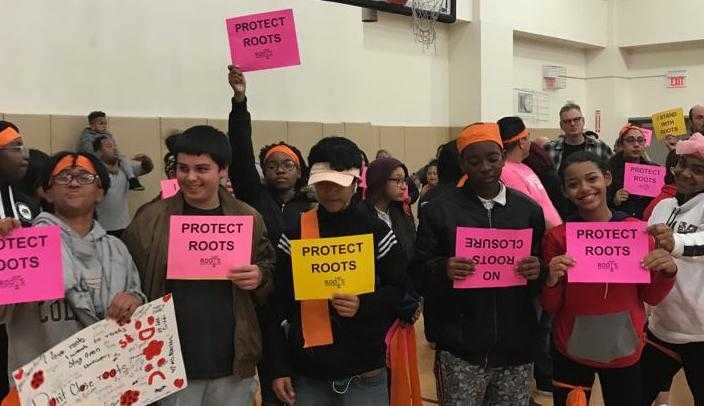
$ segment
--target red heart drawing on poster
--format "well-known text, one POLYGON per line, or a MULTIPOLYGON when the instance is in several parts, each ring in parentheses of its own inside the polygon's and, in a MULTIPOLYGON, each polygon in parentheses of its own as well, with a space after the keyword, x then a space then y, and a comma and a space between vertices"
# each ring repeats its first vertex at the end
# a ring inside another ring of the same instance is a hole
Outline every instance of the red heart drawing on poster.
POLYGON ((180 389, 183 385, 184 384, 184 380, 180 378, 179 378, 174 381, 174 386, 180 389))
POLYGON ((168 302, 171 298, 171 294, 169 294, 171 293, 167 294, 163 297, 163 301, 166 302, 168 302))
POLYGON ((21 380, 23 377, 23 370, 21 369, 15 372, 14 377, 16 380, 21 380))

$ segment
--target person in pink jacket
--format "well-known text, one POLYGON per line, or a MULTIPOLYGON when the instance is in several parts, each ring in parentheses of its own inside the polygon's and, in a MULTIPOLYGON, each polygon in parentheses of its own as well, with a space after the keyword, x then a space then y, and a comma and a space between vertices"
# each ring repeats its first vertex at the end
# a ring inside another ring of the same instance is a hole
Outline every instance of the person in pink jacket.
POLYGON ((498 122, 506 156, 505 165, 502 172, 501 181, 507 186, 517 190, 527 195, 539 204, 543 210, 547 229, 560 225, 562 221, 539 178, 534 171, 522 162, 529 154, 531 142, 529 138, 529 134, 521 118, 517 117, 503 117, 498 122))

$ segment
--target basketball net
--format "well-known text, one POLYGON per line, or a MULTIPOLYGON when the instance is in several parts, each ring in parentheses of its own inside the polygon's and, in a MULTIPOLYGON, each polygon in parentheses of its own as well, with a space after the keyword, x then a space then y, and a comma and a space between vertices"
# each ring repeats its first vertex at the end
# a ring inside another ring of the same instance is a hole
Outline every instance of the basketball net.
POLYGON ((410 0, 410 6, 413 15, 413 32, 415 41, 423 47, 426 51, 433 47, 433 50, 437 51, 436 41, 437 39, 436 25, 440 14, 440 10, 446 0, 410 0))

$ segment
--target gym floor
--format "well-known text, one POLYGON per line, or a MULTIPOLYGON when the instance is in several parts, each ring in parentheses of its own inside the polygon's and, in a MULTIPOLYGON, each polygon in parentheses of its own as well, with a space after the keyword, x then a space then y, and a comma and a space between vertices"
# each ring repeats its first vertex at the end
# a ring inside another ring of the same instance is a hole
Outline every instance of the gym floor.
MULTIPOLYGON (((434 351, 425 340, 422 319, 416 323, 417 350, 419 362, 422 395, 424 399, 424 406, 429 406, 437 404, 436 399, 435 380, 433 372, 434 356, 434 351)), ((692 406, 694 403, 682 371, 676 377, 672 387, 669 406, 692 406)), ((599 385, 595 385, 593 395, 589 406, 603 406, 599 385)), ((539 396, 534 399, 539 402, 542 406, 553 406, 552 398, 548 397, 539 396)))

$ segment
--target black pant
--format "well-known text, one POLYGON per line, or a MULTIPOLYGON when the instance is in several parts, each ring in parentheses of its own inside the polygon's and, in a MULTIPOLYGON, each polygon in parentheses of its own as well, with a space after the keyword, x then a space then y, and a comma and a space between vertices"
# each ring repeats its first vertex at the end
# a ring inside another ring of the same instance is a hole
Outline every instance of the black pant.
MULTIPOLYGON (((555 381, 564 384, 589 388, 593 386, 596 373, 599 377, 605 406, 641 406, 642 384, 641 368, 639 363, 629 367, 621 368, 595 368, 579 364, 572 361, 555 351, 553 355, 553 376, 555 381)), ((555 385, 553 389, 554 406, 565 406, 568 395, 571 389, 559 387, 555 385)), ((588 400, 592 391, 586 391, 588 400)))
POLYGON ((534 356, 534 376, 539 390, 547 390, 552 386, 553 372, 553 363, 551 355, 552 341, 551 337, 552 323, 552 316, 540 308, 538 331, 535 339, 533 352, 534 356))
POLYGON ((5 325, 0 325, 0 393, 0 400, 4 398, 7 394, 9 389, 9 382, 7 373, 8 369, 8 337, 7 337, 5 325))
POLYGON ((647 333, 648 339, 657 345, 646 344, 642 358, 644 397, 643 405, 651 405, 663 387, 668 387, 676 373, 683 367, 696 406, 704 405, 704 342, 696 342, 684 344, 671 344, 658 339, 649 329, 647 333), (657 348, 658 345, 675 354, 668 354, 657 348))

